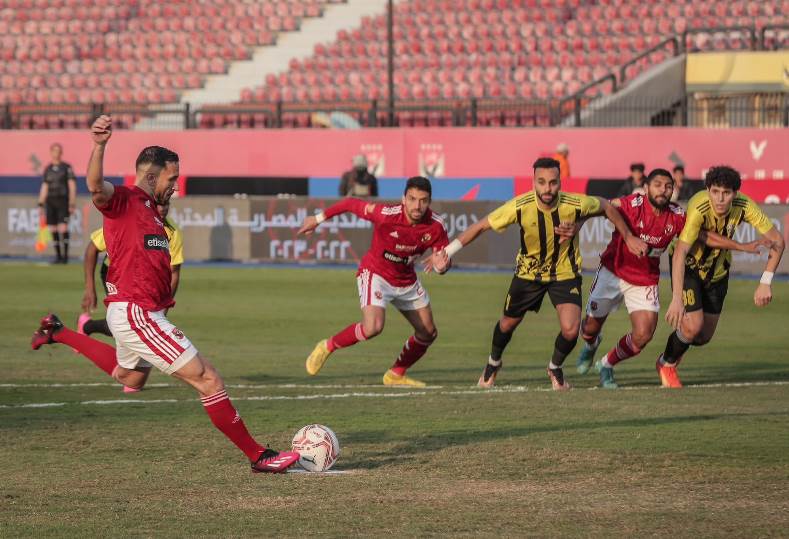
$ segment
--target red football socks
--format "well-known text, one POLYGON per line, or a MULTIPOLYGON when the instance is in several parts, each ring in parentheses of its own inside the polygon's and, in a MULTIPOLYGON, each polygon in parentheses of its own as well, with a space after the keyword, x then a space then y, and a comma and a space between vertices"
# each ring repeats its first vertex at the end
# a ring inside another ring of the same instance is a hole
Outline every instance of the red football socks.
POLYGON ((348 347, 366 339, 361 322, 350 325, 329 339, 327 345, 328 350, 332 352, 338 349, 348 347))
POLYGON ((616 346, 607 353, 605 360, 611 367, 624 360, 639 354, 641 350, 632 340, 632 334, 628 333, 619 340, 616 346))
POLYGON ((404 375, 407 369, 420 359, 424 355, 431 343, 425 343, 419 340, 413 334, 406 342, 401 353, 391 368, 392 372, 400 376, 404 375))
POLYGON ((113 371, 117 365, 116 352, 115 348, 107 344, 76 332, 64 327, 53 334, 52 339, 56 342, 70 346, 82 354, 93 362, 98 367, 112 377, 113 371))
POLYGON ((243 421, 231 402, 225 390, 212 395, 201 398, 205 410, 215 427, 234 443, 247 457, 252 462, 256 461, 265 448, 256 442, 249 433, 243 421))

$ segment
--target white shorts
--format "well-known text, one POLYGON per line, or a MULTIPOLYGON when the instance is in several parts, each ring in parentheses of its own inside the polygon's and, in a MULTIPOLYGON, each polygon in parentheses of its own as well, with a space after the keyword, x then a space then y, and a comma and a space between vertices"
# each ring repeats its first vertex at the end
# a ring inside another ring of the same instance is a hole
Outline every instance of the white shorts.
POLYGON ((615 275, 605 267, 601 266, 598 271, 590 291, 586 311, 588 315, 597 318, 602 318, 615 311, 624 299, 628 314, 637 311, 648 311, 659 312, 660 308, 659 302, 658 285, 639 286, 631 284, 615 275))
POLYGON ((129 302, 112 302, 107 309, 107 323, 115 339, 118 365, 127 369, 155 366, 164 373, 171 374, 177 371, 197 355, 197 350, 187 337, 164 316, 164 311, 146 311, 136 304, 129 302))
POLYGON ((361 308, 371 305, 385 308, 390 301, 399 311, 408 311, 420 309, 429 305, 429 296, 418 280, 411 285, 404 287, 393 286, 380 276, 364 268, 357 276, 357 282, 361 308))

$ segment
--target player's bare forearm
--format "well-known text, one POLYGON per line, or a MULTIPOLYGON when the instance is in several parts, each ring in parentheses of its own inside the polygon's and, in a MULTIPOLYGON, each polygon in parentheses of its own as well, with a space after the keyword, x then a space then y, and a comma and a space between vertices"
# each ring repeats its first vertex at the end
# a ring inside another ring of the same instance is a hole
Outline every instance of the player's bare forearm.
POLYGON ((690 248, 688 244, 683 241, 678 240, 673 254, 671 260, 672 298, 681 300, 684 286, 685 266, 685 262, 687 254, 690 248))
POLYGON ((775 227, 763 234, 765 238, 772 242, 772 246, 770 248, 766 265, 765 271, 771 272, 775 272, 780 262, 785 249, 785 240, 775 227))
POLYGON ((91 240, 85 251, 83 264, 85 287, 83 298, 81 306, 84 312, 88 312, 96 306, 95 273, 95 268, 97 264, 98 256, 98 250, 91 240))
POLYGON ((94 204, 98 207, 105 206, 111 198, 114 192, 114 187, 111 183, 104 181, 103 170, 103 158, 106 145, 112 134, 112 120, 110 116, 102 115, 95 120, 91 127, 91 137, 94 143, 87 168, 86 181, 89 192, 91 193, 94 204))
POLYGON ((490 222, 486 216, 472 225, 468 228, 456 238, 464 247, 472 242, 484 232, 491 228, 490 222))
POLYGON ((87 187, 92 196, 92 200, 96 206, 105 206, 114 192, 114 187, 111 183, 104 181, 103 174, 103 161, 105 146, 96 144, 93 149, 89 161, 86 178, 87 187))
POLYGON ((171 288, 172 296, 174 299, 179 285, 180 279, 180 273, 181 265, 176 265, 171 268, 172 272, 171 277, 171 288))

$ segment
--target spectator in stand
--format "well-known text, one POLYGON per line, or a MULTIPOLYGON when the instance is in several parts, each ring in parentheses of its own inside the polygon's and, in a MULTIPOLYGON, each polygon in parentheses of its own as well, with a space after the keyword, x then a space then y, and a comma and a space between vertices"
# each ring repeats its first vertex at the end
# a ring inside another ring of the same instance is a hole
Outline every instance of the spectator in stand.
POLYGON ((360 154, 353 157, 353 168, 342 175, 339 190, 339 196, 344 197, 348 196, 355 197, 378 197, 378 186, 376 177, 368 171, 368 165, 366 157, 360 154))
POLYGON ((685 170, 683 165, 676 165, 673 169, 673 176, 675 185, 671 200, 673 202, 688 201, 694 194, 692 186, 684 182, 685 178, 685 170))
POLYGON ((630 177, 626 180, 624 182, 617 196, 617 198, 629 195, 635 193, 645 194, 644 181, 644 175, 645 167, 644 163, 632 163, 630 166, 630 177))
POLYGON ((570 178, 571 174, 570 171, 570 167, 568 158, 569 154, 569 146, 563 142, 558 144, 556 150, 556 154, 552 157, 560 163, 560 179, 563 180, 570 178))
POLYGON ((56 142, 50 146, 51 163, 44 169, 42 183, 40 189, 38 205, 45 212, 47 225, 52 235, 56 256, 53 263, 60 264, 67 264, 69 255, 69 231, 68 226, 69 218, 76 208, 76 179, 73 169, 70 164, 62 161, 63 148, 61 144, 56 142))

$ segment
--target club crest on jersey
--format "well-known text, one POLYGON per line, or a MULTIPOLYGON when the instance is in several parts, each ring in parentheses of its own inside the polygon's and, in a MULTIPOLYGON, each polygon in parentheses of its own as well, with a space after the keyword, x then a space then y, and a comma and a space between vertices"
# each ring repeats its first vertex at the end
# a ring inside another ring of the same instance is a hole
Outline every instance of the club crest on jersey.
POLYGON ((184 334, 181 330, 176 327, 174 327, 171 332, 174 336, 180 340, 184 339, 184 334))
POLYGON ((430 233, 427 233, 422 236, 420 241, 423 243, 425 243, 429 242, 432 238, 432 237, 430 233))
POLYGON ((631 206, 634 207, 638 207, 642 205, 643 203, 643 197, 641 196, 635 196, 631 201, 631 206))
POLYGON ((151 207, 150 202, 150 200, 146 200, 145 202, 145 206, 149 208, 151 207))
POLYGON ((394 231, 390 233, 390 236, 397 239, 398 237, 399 239, 399 235, 397 231, 394 231))
POLYGON ((667 224, 664 230, 664 234, 666 235, 670 235, 673 231, 673 225, 671 224, 667 224))

